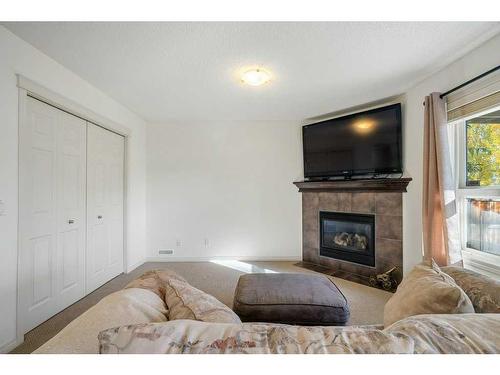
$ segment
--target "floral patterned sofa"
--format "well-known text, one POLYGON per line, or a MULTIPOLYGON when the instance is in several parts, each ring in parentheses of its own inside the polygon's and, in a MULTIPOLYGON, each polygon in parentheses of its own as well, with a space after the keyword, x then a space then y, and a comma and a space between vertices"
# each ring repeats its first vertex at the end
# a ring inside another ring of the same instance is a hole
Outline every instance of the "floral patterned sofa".
POLYGON ((150 271, 131 283, 124 289, 108 296, 71 323, 57 335, 34 352, 37 353, 269 353, 500 353, 500 283, 465 270, 452 267, 444 269, 468 295, 474 307, 475 313, 454 314, 426 314, 407 317, 388 326, 311 327, 261 323, 242 323, 232 311, 213 297, 191 286, 181 277, 167 270, 150 271))

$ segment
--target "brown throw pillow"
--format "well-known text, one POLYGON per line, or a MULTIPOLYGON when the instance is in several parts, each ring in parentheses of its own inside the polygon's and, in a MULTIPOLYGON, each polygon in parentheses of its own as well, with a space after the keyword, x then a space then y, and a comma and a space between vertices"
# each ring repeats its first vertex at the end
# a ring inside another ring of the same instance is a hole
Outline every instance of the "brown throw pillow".
POLYGON ((219 301, 214 297, 194 287, 182 280, 172 278, 167 281, 166 288, 165 301, 169 311, 169 320, 187 319, 218 323, 241 323, 239 317, 228 307, 219 301))
POLYGON ((446 273, 453 278, 455 282, 470 298, 476 313, 500 313, 500 281, 464 268, 454 266, 442 267, 442 271, 446 273))
POLYGON ((396 292, 386 304, 384 311, 384 326, 387 327, 396 322, 407 317, 422 314, 443 314, 474 313, 474 308, 469 298, 461 288, 459 288, 451 277, 440 270, 433 261, 431 265, 423 263, 415 267, 403 280, 396 292))

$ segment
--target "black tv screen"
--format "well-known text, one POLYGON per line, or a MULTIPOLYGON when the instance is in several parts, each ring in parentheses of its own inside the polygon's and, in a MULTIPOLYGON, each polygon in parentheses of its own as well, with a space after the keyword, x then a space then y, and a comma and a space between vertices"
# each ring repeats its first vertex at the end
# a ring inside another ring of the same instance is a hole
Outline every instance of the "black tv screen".
POLYGON ((388 106, 320 122, 303 127, 303 143, 304 173, 306 178, 370 174, 402 173, 401 120, 401 104, 395 104, 388 106))

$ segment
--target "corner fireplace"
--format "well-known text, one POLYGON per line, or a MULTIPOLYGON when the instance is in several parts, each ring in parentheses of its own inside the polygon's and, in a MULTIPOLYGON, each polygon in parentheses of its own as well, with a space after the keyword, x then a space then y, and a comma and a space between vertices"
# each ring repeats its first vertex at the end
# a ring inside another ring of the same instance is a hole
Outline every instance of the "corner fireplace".
POLYGON ((362 214, 320 211, 320 255, 323 256, 373 267, 375 266, 375 216, 368 214, 362 214))

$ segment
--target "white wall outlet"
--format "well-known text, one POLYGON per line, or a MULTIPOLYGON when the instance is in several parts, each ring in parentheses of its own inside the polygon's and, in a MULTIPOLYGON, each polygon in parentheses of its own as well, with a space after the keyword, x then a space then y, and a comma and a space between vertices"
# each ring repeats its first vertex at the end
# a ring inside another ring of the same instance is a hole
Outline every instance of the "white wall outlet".
POLYGON ((181 247, 181 240, 177 239, 176 241, 176 245, 177 247, 181 247))

